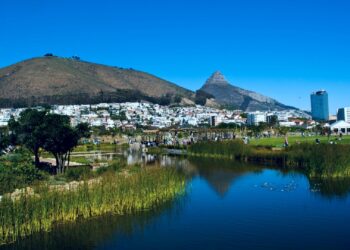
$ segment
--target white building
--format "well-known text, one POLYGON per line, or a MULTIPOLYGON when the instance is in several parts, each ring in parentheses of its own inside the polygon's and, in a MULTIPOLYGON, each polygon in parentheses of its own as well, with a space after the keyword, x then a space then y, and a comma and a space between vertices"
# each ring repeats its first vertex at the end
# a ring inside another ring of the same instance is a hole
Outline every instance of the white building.
POLYGON ((330 128, 332 132, 337 134, 339 133, 346 134, 350 134, 350 123, 348 123, 344 121, 338 121, 336 122, 331 125, 330 124, 330 128))
POLYGON ((265 123, 266 121, 266 113, 259 112, 255 112, 253 113, 249 113, 247 117, 247 124, 250 125, 257 125, 255 126, 260 125, 258 124, 262 122, 265 123))

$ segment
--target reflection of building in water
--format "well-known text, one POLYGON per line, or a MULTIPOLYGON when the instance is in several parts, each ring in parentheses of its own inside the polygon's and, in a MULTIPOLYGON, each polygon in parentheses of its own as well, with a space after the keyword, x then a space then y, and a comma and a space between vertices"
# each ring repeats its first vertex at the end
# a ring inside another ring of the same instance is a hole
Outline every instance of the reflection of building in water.
POLYGON ((119 158, 123 155, 122 152, 112 152, 94 151, 89 151, 91 152, 86 152, 82 153, 78 152, 76 153, 72 153, 71 157, 84 157, 92 162, 96 161, 94 160, 103 161, 110 161, 114 159, 119 158))
POLYGON ((129 165, 139 164, 143 162, 142 161, 141 154, 139 153, 128 153, 126 158, 128 166, 129 165))
POLYGON ((143 166, 149 165, 150 166, 170 167, 183 168, 189 168, 190 162, 186 159, 181 159, 177 157, 165 155, 154 155, 145 153, 137 152, 131 153, 129 152, 124 154, 125 157, 128 165, 139 164, 143 166))

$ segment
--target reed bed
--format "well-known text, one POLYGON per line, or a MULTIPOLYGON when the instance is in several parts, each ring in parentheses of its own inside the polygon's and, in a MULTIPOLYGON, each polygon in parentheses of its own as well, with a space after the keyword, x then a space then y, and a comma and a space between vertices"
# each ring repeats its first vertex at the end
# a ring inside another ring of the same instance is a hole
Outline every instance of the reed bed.
POLYGON ((246 145, 236 139, 235 141, 221 142, 216 142, 200 143, 193 145, 188 148, 188 155, 209 157, 214 158, 231 159, 235 160, 265 164, 276 165, 283 167, 296 169, 304 171, 309 177, 350 177, 350 145, 313 144, 306 143, 293 145, 293 146, 275 151, 271 147, 246 145))
POLYGON ((35 195, 29 195, 23 194, 19 199, 15 200, 4 196, 0 203, 0 244, 4 244, 12 242, 22 237, 41 231, 50 231, 56 223, 73 222, 79 219, 87 218, 107 214, 116 214, 121 215, 151 209, 163 203, 171 200, 185 191, 185 178, 173 169, 164 169, 157 168, 153 169, 145 169, 131 175, 114 174, 110 174, 103 176, 101 181, 91 186, 86 182, 78 187, 73 191, 52 190, 48 185, 35 187, 35 195))
POLYGON ((203 142, 192 145, 188 148, 188 152, 190 155, 201 156, 208 156, 216 158, 238 159, 243 158, 247 156, 252 154, 252 148, 247 145, 243 144, 242 142, 237 140, 232 141, 214 142, 203 142))

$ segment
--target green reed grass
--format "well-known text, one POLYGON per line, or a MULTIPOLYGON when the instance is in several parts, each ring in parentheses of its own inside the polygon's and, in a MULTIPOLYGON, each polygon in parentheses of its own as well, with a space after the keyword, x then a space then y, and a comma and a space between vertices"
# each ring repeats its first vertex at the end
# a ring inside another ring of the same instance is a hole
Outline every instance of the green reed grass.
POLYGON ((87 218, 110 213, 121 215, 151 209, 174 198, 185 191, 185 178, 174 170, 170 169, 165 169, 155 168, 140 171, 129 176, 125 175, 108 173, 102 177, 102 181, 91 186, 86 182, 73 191, 54 191, 47 186, 41 186, 36 188, 37 195, 33 196, 23 195, 20 199, 13 201, 8 197, 4 197, 0 203, 0 244, 5 244, 39 231, 49 231, 56 223, 73 222, 80 218, 87 218))
POLYGON ((188 150, 189 155, 200 156, 205 156, 215 158, 224 158, 257 163, 278 165, 283 167, 296 169, 304 171, 310 177, 350 177, 350 145, 330 144, 308 144, 310 143, 297 144, 282 150, 274 151, 271 147, 246 145, 235 139, 234 141, 201 143, 195 144, 189 147, 188 150))

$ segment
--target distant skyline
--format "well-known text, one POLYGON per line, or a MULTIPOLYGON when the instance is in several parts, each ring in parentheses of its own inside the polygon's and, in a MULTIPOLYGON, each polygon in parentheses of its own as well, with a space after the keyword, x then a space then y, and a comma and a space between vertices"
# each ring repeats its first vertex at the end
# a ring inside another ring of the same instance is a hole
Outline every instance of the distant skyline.
POLYGON ((325 89, 329 92, 330 113, 335 114, 338 107, 350 106, 349 90, 350 82, 350 30, 350 2, 345 0, 320 0, 316 1, 300 0, 240 0, 192 1, 188 0, 166 1, 156 0, 100 1, 78 0, 2 0, 0 4, 1 14, 0 67, 4 67, 22 60, 43 55, 48 52, 65 57, 77 55, 84 60, 114 66, 135 68, 158 76, 192 90, 200 88, 208 77, 216 70, 220 70, 233 85, 258 92, 276 99, 283 103, 303 109, 310 110, 310 93, 320 89, 325 89))

